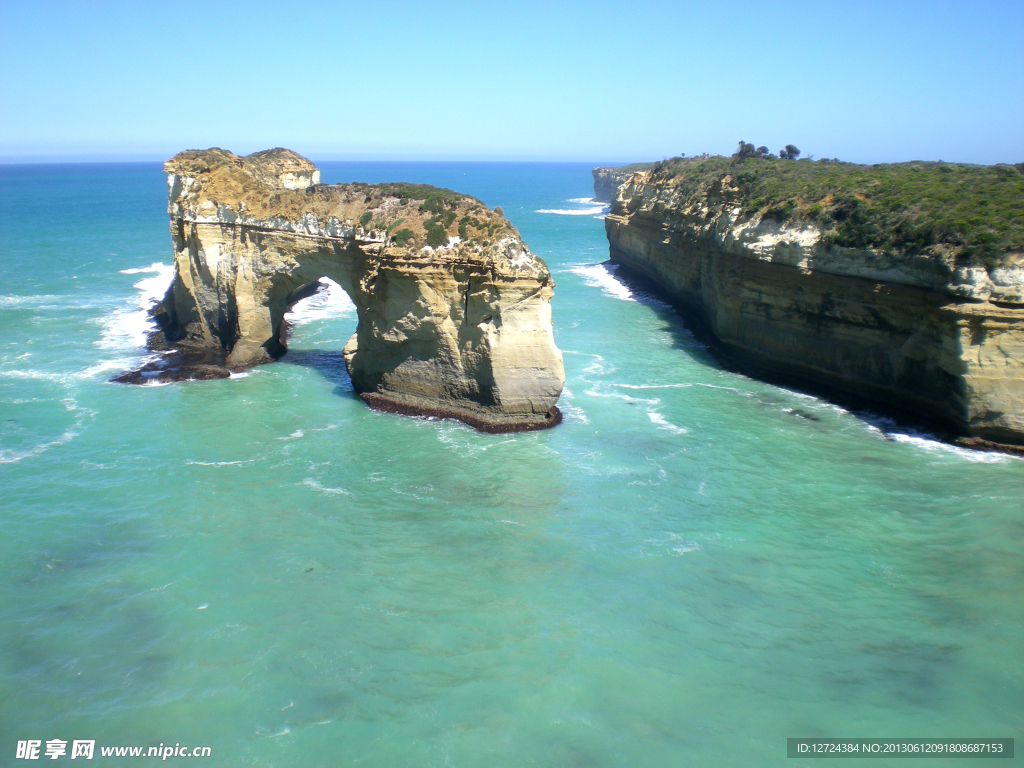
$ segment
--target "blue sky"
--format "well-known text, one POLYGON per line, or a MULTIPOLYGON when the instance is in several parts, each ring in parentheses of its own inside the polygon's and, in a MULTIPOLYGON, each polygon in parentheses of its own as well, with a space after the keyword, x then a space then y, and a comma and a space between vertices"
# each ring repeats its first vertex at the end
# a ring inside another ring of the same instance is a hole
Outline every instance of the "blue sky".
POLYGON ((983 163, 1024 161, 1024 2, 665 3, 445 2, 140 3, 8 2, 0 10, 0 162, 63 160, 163 159, 183 148, 222 146, 240 153, 284 145, 316 159, 434 159, 630 161, 706 152, 731 153, 740 139, 775 149, 792 142, 808 154, 864 162, 928 159, 983 163))

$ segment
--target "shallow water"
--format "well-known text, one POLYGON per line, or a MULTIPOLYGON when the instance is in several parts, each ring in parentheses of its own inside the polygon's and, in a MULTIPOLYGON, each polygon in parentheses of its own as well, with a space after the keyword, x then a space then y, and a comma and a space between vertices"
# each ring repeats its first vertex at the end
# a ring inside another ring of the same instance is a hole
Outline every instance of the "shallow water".
POLYGON ((591 199, 589 164, 323 163, 324 182, 404 180, 449 186, 501 207, 556 275, 555 337, 566 358, 565 423, 540 434, 484 435, 457 423, 370 412, 353 393, 339 352, 356 325, 353 306, 338 289, 308 299, 294 311, 290 354, 280 362, 225 380, 144 387, 110 384, 106 379, 143 358, 144 307, 165 288, 171 254, 160 165, 0 166, 0 619, 0 752, 12 755, 17 739, 95 739, 98 745, 204 744, 213 748, 204 765, 544 766, 785 765, 786 737, 1023 736, 1024 732, 1024 460, 954 448, 822 401, 721 370, 668 307, 621 284, 609 267, 600 209, 591 199))

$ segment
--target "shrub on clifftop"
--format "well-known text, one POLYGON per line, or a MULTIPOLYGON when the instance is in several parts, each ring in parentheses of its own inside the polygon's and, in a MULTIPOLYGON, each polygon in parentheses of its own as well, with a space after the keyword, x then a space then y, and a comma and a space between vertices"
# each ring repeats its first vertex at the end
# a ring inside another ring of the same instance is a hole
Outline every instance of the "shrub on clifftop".
POLYGON ((1024 252, 1024 169, 1011 165, 982 166, 927 162, 870 165, 802 160, 782 163, 761 157, 753 150, 740 156, 677 159, 656 164, 649 174, 653 183, 670 185, 679 191, 683 208, 707 200, 711 189, 741 208, 741 217, 813 222, 823 230, 823 240, 840 246, 877 249, 881 252, 953 256, 958 263, 996 266, 1007 252, 1024 252))

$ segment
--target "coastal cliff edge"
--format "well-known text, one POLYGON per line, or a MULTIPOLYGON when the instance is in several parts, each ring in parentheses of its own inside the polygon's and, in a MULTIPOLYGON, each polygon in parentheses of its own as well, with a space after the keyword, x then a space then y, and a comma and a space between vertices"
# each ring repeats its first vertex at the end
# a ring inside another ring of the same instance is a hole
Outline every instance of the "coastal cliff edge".
POLYGON ((805 161, 713 158, 667 161, 619 180, 606 226, 612 262, 652 283, 712 345, 725 364, 767 379, 892 408, 962 444, 1020 452, 1024 443, 1024 259, 1015 225, 997 210, 988 222, 975 218, 973 230, 961 226, 962 218, 943 231, 939 212, 951 206, 972 204, 971 194, 1012 211, 1024 198, 1024 178, 1015 166, 942 168, 943 164, 839 168, 805 161), (928 211, 900 212, 898 195, 920 188, 932 189, 928 211))

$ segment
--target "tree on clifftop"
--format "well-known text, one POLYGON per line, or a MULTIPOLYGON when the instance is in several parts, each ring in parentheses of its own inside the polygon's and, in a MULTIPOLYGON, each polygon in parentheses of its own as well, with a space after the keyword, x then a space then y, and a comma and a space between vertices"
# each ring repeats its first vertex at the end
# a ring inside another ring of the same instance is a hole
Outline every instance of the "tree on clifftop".
POLYGON ((766 146, 760 146, 755 149, 754 144, 740 141, 737 152, 732 156, 740 160, 750 157, 769 158, 775 157, 770 152, 766 146))
POLYGON ((802 152, 797 147, 791 144, 787 144, 784 149, 779 151, 779 156, 783 159, 796 160, 802 152))
POLYGON ((734 156, 739 159, 755 156, 756 152, 753 144, 744 142, 742 140, 738 142, 738 149, 734 156))

